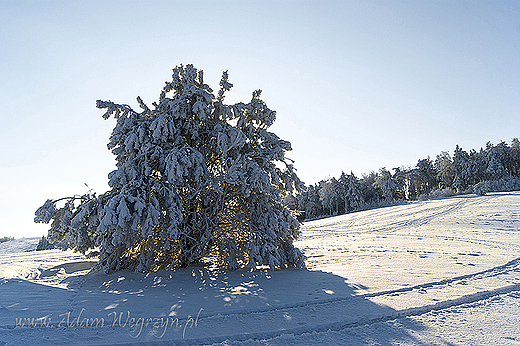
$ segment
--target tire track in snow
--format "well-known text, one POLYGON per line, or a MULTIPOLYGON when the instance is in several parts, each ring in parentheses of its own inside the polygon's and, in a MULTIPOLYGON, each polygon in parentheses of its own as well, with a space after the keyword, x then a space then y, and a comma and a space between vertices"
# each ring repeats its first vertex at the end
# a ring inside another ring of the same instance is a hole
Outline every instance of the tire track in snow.
MULTIPOLYGON (((483 239, 473 239, 453 236, 445 235, 421 235, 422 238, 430 238, 447 240, 468 243, 485 246, 490 248, 505 249, 512 251, 517 251, 520 249, 520 245, 495 240, 483 239)), ((396 236, 404 237, 408 237, 415 238, 415 235, 402 234, 396 236)))
MULTIPOLYGON (((476 273, 458 276, 438 281, 419 284, 414 286, 334 299, 312 301, 260 310, 247 310, 229 313, 206 314, 202 312, 199 318, 197 327, 185 339, 155 340, 149 344, 159 345, 170 345, 174 344, 185 345, 220 343, 226 341, 264 340, 283 335, 302 335, 308 333, 324 333, 330 331, 338 331, 360 326, 386 322, 395 319, 421 315, 432 311, 441 310, 476 302, 515 291, 520 291, 520 257, 505 264, 476 273), (402 300, 407 300, 410 294, 418 294, 422 290, 452 290, 456 286, 470 287, 479 285, 479 281, 493 278, 502 279, 509 276, 518 280, 511 284, 484 290, 476 290, 453 298, 431 303, 421 304, 404 309, 395 309, 375 304, 371 299, 375 298, 396 296, 402 300)), ((142 341, 138 344, 148 344, 142 341)))
MULTIPOLYGON (((427 313, 475 303, 520 290, 520 258, 516 258, 508 263, 478 272, 391 290, 367 293, 359 295, 326 300, 305 302, 265 309, 244 311, 224 314, 201 315, 199 328, 204 324, 223 332, 213 334, 205 332, 197 335, 207 337, 190 339, 186 344, 207 344, 229 341, 264 340, 283 335, 299 335, 316 332, 323 333, 379 323, 396 319, 422 315, 427 313), (402 308, 390 308, 373 302, 393 301, 401 304, 402 308), (230 329, 234 326, 239 326, 234 332, 230 329)), ((390 208, 381 215, 382 209, 378 210, 378 217, 390 222, 381 223, 371 213, 363 213, 314 222, 303 228, 301 240, 310 240, 345 233, 367 233, 393 231, 398 229, 423 226, 438 218, 447 216, 460 221, 455 213, 484 206, 501 195, 458 200, 447 204, 426 206, 422 204, 410 206, 400 212, 390 208), (364 230, 363 225, 375 224, 370 230, 364 230), (354 224, 360 224, 362 228, 356 228, 354 224)), ((466 242, 502 249, 519 249, 518 245, 494 240, 469 238, 446 235, 425 235, 420 236, 466 242)), ((405 237, 415 237, 410 234, 394 234, 405 237)))
POLYGON ((499 198, 499 196, 486 196, 486 197, 473 200, 469 200, 466 198, 458 200, 455 203, 447 205, 444 204, 440 205, 435 205, 423 209, 415 210, 432 201, 421 202, 423 203, 419 204, 408 210, 408 213, 399 213, 398 217, 405 219, 387 223, 384 227, 372 230, 372 231, 383 231, 395 229, 400 229, 404 227, 419 227, 427 224, 436 218, 460 211, 464 208, 478 206, 487 203, 493 199, 499 198))
POLYGON ((519 285, 520 283, 520 257, 503 265, 494 267, 483 271, 454 277, 437 281, 424 283, 412 286, 397 289, 366 293, 349 297, 322 299, 323 300, 303 302, 299 304, 281 305, 274 308, 260 309, 243 310, 235 312, 223 314, 220 313, 209 315, 202 314, 200 319, 218 316, 247 315, 251 313, 263 313, 277 311, 314 305, 328 304, 355 299, 371 298, 386 295, 393 295, 412 291, 456 284, 469 285, 467 280, 475 280, 503 275, 513 272, 518 273, 519 277, 519 285))
POLYGON ((205 344, 218 343, 226 341, 244 341, 254 339, 268 339, 286 334, 301 335, 306 333, 335 331, 402 318, 421 315, 433 311, 442 310, 476 302, 515 291, 520 291, 520 257, 505 264, 479 272, 421 284, 413 286, 340 298, 306 302, 266 309, 204 315, 199 316, 198 335, 206 335, 202 338, 193 338, 185 341, 180 339, 176 344, 205 344), (445 291, 452 292, 458 288, 463 288, 466 293, 438 301, 434 297, 403 309, 395 309, 374 303, 373 299, 388 297, 396 297, 402 301, 408 301, 411 295, 420 296, 422 291, 437 291, 436 295, 440 296, 445 291), (479 289, 483 280, 494 280, 498 283, 509 280, 513 283, 487 289, 479 289), (233 326, 241 326, 237 330, 248 332, 228 333, 233 326), (309 315, 313 321, 329 321, 325 323, 315 323, 309 322, 309 315))
POLYGON ((340 231, 345 231, 350 234, 363 234, 377 232, 383 232, 399 230, 405 227, 419 227, 428 223, 435 218, 459 211, 466 207, 487 203, 492 199, 498 198, 501 196, 484 196, 471 201, 466 198, 454 201, 454 203, 428 206, 425 209, 424 206, 436 201, 415 202, 405 205, 397 205, 371 210, 362 211, 318 220, 311 221, 302 227, 302 233, 299 240, 303 241, 318 238, 327 237, 340 231), (369 230, 358 230, 351 228, 361 220, 361 226, 376 223, 375 227, 369 230), (385 223, 377 226, 377 222, 372 222, 372 218, 378 220, 385 219, 385 223), (342 219, 349 216, 351 219, 347 221, 342 219), (394 221, 390 221, 394 216, 398 219, 394 221), (344 225, 343 222, 348 222, 348 225, 344 225))
MULTIPOLYGON (((242 342, 250 340, 266 340, 285 335, 297 336, 306 334, 317 333, 325 333, 333 331, 341 331, 346 329, 386 322, 397 319, 422 315, 430 312, 443 310, 459 306, 463 306, 516 291, 520 291, 520 283, 508 286, 467 295, 453 299, 422 306, 401 310, 387 310, 382 315, 379 310, 374 313, 369 312, 362 316, 354 316, 352 319, 347 317, 338 321, 310 326, 297 326, 286 328, 281 327, 279 322, 282 318, 275 318, 271 317, 269 321, 274 328, 270 328, 264 331, 255 331, 253 325, 249 328, 243 325, 248 322, 242 322, 241 330, 245 329, 254 331, 234 334, 230 334, 224 333, 220 335, 211 335, 206 330, 198 335, 206 335, 203 337, 196 337, 183 340, 170 340, 139 343, 141 345, 202 345, 217 344, 225 342, 242 342)), ((232 326, 240 325, 241 321, 227 316, 217 316, 224 319, 224 321, 211 321, 211 330, 229 330, 232 326)), ((268 316, 255 319, 254 323, 257 327, 260 323, 264 326, 268 316)), ((196 327, 200 329, 204 322, 204 318, 199 318, 199 325, 196 327)), ((280 313, 283 318, 291 317, 288 313, 280 313)), ((311 308, 310 313, 316 311, 311 308)))

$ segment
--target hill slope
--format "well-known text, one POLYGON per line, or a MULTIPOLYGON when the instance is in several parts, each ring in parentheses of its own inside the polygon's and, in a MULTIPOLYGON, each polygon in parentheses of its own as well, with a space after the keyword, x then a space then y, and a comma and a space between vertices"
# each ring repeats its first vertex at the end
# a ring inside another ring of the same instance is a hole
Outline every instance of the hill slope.
POLYGON ((144 275, 128 272, 106 275, 87 273, 91 263, 78 254, 56 250, 25 252, 0 248, 0 345, 45 344, 85 345, 146 344, 282 345, 293 344, 352 345, 435 344, 439 345, 468 344, 518 344, 520 337, 520 193, 498 193, 481 197, 463 196, 402 205, 366 211, 304 223, 301 239, 295 244, 307 254, 308 270, 258 271, 210 271, 198 268, 144 275))

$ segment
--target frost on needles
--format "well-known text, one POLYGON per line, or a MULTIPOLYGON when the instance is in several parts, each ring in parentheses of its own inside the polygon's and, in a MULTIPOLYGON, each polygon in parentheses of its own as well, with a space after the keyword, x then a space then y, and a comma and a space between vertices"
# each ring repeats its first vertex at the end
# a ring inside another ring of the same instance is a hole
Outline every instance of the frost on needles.
POLYGON ((172 82, 166 82, 158 100, 151 109, 138 97, 141 112, 136 112, 128 106, 107 101, 97 101, 97 107, 105 110, 104 119, 114 117, 117 121, 107 146, 116 156, 116 169, 108 175, 110 190, 98 196, 93 193, 56 200, 48 200, 36 212, 35 222, 52 222, 48 236, 50 241, 65 249, 74 249, 90 256, 99 256, 98 268, 107 272, 116 270, 127 269, 143 272, 197 265, 226 267, 232 270, 242 267, 254 268, 267 264, 271 268, 304 267, 304 255, 292 245, 299 233, 299 224, 282 202, 282 198, 302 186, 289 159, 285 158, 285 152, 291 150, 291 145, 267 129, 275 122, 276 112, 268 108, 260 98, 261 90, 254 91, 250 103, 224 104, 224 94, 232 88, 227 72, 223 73, 217 96, 203 80, 203 72, 190 65, 173 68, 172 82))

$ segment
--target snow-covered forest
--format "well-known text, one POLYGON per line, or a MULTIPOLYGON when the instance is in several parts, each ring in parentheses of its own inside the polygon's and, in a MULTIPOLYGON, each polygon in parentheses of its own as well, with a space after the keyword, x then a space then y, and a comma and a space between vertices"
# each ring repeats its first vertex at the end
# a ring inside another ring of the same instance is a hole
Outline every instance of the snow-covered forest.
POLYGON ((520 189, 520 141, 515 137, 510 144, 503 141, 495 145, 490 142, 478 151, 472 149, 468 152, 457 145, 452 156, 449 152, 443 151, 434 158, 419 159, 415 167, 399 167, 389 170, 384 167, 377 172, 373 171, 358 178, 353 173, 347 174, 343 172, 339 178, 329 178, 305 187, 304 191, 296 195, 287 196, 284 201, 290 209, 300 211, 302 218, 311 219, 325 216, 338 215, 392 204, 397 202, 451 196, 457 194, 475 193, 481 195, 491 192, 515 191, 520 189))

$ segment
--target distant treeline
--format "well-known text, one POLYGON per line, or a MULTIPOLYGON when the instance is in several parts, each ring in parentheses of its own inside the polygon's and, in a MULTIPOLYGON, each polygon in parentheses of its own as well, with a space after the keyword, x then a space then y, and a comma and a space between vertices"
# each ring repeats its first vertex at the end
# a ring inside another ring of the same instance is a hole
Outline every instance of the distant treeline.
POLYGON ((14 237, 3 237, 1 238, 0 239, 0 243, 6 242, 12 240, 14 240, 14 237))
POLYGON ((316 184, 308 186, 298 195, 285 197, 285 204, 291 209, 301 212, 302 218, 309 219, 342 214, 392 204, 397 202, 450 196, 455 194, 474 193, 481 195, 494 191, 509 191, 520 190, 520 141, 515 137, 510 144, 504 142, 494 145, 490 142, 478 151, 471 149, 468 153, 457 145, 452 156, 444 151, 437 155, 434 162, 429 158, 419 160, 414 167, 401 167, 392 169, 393 173, 383 167, 377 173, 373 171, 358 178, 352 173, 346 175, 343 171, 340 177, 323 180, 316 184))

